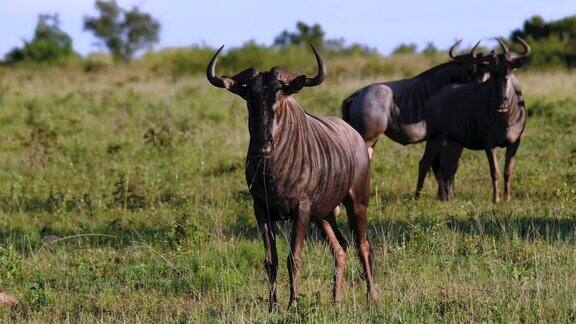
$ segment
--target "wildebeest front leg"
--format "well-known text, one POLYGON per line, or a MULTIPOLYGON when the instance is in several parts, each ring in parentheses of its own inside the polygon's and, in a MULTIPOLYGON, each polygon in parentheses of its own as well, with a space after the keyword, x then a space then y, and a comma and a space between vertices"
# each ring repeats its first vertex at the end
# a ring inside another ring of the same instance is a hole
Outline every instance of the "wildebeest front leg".
POLYGON ((379 298, 376 286, 373 278, 372 265, 371 249, 366 228, 368 199, 369 192, 357 193, 350 189, 350 193, 344 202, 347 212, 350 225, 354 233, 356 246, 358 250, 358 254, 362 264, 365 279, 367 283, 368 295, 369 299, 375 302, 379 298))
POLYGON ((272 312, 277 303, 277 284, 276 282, 278 266, 278 260, 274 226, 266 212, 263 208, 256 203, 254 203, 254 208, 257 220, 263 239, 265 250, 265 258, 264 265, 268 276, 269 284, 269 311, 272 312))
POLYGON ((500 203, 498 182, 499 182, 500 173, 497 161, 496 153, 494 148, 486 149, 486 153, 488 161, 490 168, 492 182, 493 190, 493 203, 500 203))
POLYGON ((299 284, 299 277, 301 265, 301 253, 302 245, 306 235, 306 231, 310 222, 310 203, 306 201, 299 204, 297 215, 292 220, 291 240, 290 245, 290 253, 287 259, 287 266, 289 274, 290 288, 290 300, 289 307, 297 306, 297 292, 299 284))
POLYGON ((432 165, 441 147, 441 140, 428 140, 426 144, 424 153, 419 163, 419 169, 417 185, 415 196, 416 198, 420 197, 426 176, 428 171, 432 165))
POLYGON ((505 200, 510 202, 511 196, 511 180, 514 168, 515 160, 515 155, 519 146, 521 140, 518 140, 514 143, 513 143, 506 148, 506 155, 505 166, 504 177, 505 185, 504 189, 505 195, 505 200))
POLYGON ((334 212, 328 215, 323 219, 317 222, 318 225, 325 235, 333 254, 335 261, 334 283, 333 296, 335 302, 340 302, 342 298, 342 290, 345 267, 347 243, 344 237, 337 227, 336 219, 337 211, 336 209, 334 212))

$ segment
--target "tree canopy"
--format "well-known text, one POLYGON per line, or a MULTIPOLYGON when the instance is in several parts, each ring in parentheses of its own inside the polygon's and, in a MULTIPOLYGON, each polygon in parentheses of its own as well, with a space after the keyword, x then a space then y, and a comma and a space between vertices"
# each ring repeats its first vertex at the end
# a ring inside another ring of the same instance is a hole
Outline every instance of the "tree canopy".
POLYGON ((54 61, 61 58, 69 56, 73 54, 72 40, 70 36, 59 28, 60 22, 57 14, 52 15, 48 14, 40 14, 38 20, 32 40, 28 41, 24 41, 23 47, 17 47, 8 52, 5 58, 8 63, 14 63, 24 61, 32 61, 39 62, 54 61))
POLYGON ((555 66, 576 67, 576 15, 564 18, 547 22, 540 16, 534 16, 524 22, 523 27, 512 32, 510 37, 513 41, 518 36, 527 40, 533 48, 531 65, 538 66, 555 66))
POLYGON ((112 54, 116 60, 120 60, 127 61, 131 60, 137 51, 149 47, 159 42, 160 23, 149 14, 140 11, 138 7, 134 7, 130 10, 126 10, 118 6, 116 0, 97 0, 95 4, 99 16, 84 16, 84 29, 93 33, 112 54))
POLYGON ((296 32, 290 32, 286 29, 276 37, 274 41, 274 45, 282 47, 290 45, 304 45, 310 43, 316 44, 318 46, 322 46, 324 43, 325 32, 323 30, 320 24, 309 25, 303 22, 299 21, 296 25, 296 32))

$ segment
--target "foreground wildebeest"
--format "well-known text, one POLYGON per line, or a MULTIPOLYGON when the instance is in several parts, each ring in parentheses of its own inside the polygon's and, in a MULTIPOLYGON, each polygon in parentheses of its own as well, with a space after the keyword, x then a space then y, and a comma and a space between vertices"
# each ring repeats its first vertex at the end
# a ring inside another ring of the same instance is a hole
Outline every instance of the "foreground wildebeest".
POLYGON ((377 299, 377 293, 372 274, 371 248, 366 231, 366 216, 369 198, 370 166, 368 152, 360 135, 341 119, 316 117, 308 114, 301 108, 292 96, 304 87, 317 86, 323 82, 327 69, 318 53, 312 46, 319 69, 318 75, 310 79, 304 75, 296 75, 281 67, 274 67, 269 71, 262 72, 254 68, 250 68, 232 77, 216 77, 215 66, 222 48, 214 55, 207 68, 207 78, 213 86, 227 89, 247 101, 249 116, 248 124, 250 139, 246 162, 246 178, 253 201, 255 215, 262 234, 265 248, 265 266, 269 279, 269 309, 273 308, 276 302, 276 279, 278 264, 275 233, 275 221, 288 219, 292 221, 290 252, 287 262, 290 282, 290 306, 296 305, 301 263, 301 248, 310 222, 315 222, 326 236, 335 258, 334 298, 337 302, 341 299, 345 259, 346 241, 336 224, 337 207, 342 202, 346 208, 350 224, 354 232, 359 255, 362 264, 370 298, 377 299))
POLYGON ((490 74, 490 78, 484 82, 449 86, 439 92, 429 100, 424 110, 429 140, 420 164, 417 188, 417 195, 421 190, 426 174, 433 162, 440 155, 441 173, 443 180, 441 184, 446 199, 450 191, 460 155, 462 146, 474 150, 485 150, 490 167, 493 189, 493 200, 496 204, 500 201, 498 186, 500 174, 495 152, 495 147, 506 147, 505 174, 505 199, 509 200, 511 196, 510 185, 514 164, 514 160, 526 122, 527 113, 521 90, 517 80, 512 72, 526 64, 530 51, 530 46, 518 36, 518 40, 524 47, 524 54, 512 53, 501 39, 497 39, 501 46, 503 53, 497 55, 493 52, 483 58, 486 69, 490 74))
POLYGON ((362 136, 367 146, 371 156, 373 148, 382 133, 394 141, 404 145, 417 143, 426 139, 426 126, 423 117, 423 108, 429 98, 447 85, 478 81, 482 81, 484 74, 479 72, 477 65, 477 56, 474 52, 479 42, 467 54, 455 56, 454 51, 461 41, 457 41, 450 49, 449 54, 452 60, 424 72, 413 78, 369 85, 357 91, 343 101, 342 108, 343 119, 355 128, 362 136))

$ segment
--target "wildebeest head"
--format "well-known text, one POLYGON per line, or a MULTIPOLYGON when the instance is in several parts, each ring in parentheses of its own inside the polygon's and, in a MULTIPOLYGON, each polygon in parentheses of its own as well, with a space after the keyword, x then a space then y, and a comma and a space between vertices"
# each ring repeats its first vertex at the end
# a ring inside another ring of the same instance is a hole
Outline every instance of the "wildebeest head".
POLYGON ((495 54, 494 51, 490 55, 497 58, 496 62, 490 68, 490 73, 492 73, 496 76, 505 77, 509 75, 514 71, 523 66, 527 63, 531 50, 530 46, 521 38, 517 36, 517 40, 523 45, 524 49, 524 53, 520 54, 515 52, 510 51, 507 46, 501 38, 495 38, 499 43, 503 53, 495 54))
POLYGON ((478 66, 484 54, 475 52, 480 42, 480 41, 467 53, 457 55, 454 53, 463 40, 459 40, 449 49, 449 55, 452 60, 448 62, 439 65, 418 75, 417 77, 428 78, 431 80, 432 92, 435 92, 449 84, 455 84, 475 82, 479 82, 484 81, 487 76, 487 72, 479 70, 478 66))
POLYGON ((220 88, 224 88, 246 100, 249 112, 250 153, 266 158, 272 155, 274 148, 273 134, 275 115, 279 103, 286 97, 298 92, 304 87, 316 86, 322 83, 326 74, 326 68, 321 57, 314 47, 312 47, 318 66, 318 74, 312 78, 302 75, 297 75, 282 67, 275 66, 269 71, 260 71, 254 68, 249 68, 231 77, 223 76, 218 78, 215 73, 216 64, 223 47, 218 50, 211 60, 207 68, 206 75, 211 84, 220 88))
MULTIPOLYGON (((482 69, 488 72, 492 78, 494 78, 499 88, 497 92, 496 100, 500 103, 504 103, 507 102, 507 95, 508 93, 507 88, 509 84, 508 79, 513 72, 526 64, 531 50, 530 46, 521 38, 517 36, 517 40, 524 46, 524 53, 520 54, 509 50, 509 49, 502 39, 496 38, 503 52, 497 55, 494 50, 488 55, 484 56, 482 64, 482 69)), ((499 106, 499 111, 505 112, 508 107, 499 106)))
POLYGON ((457 55, 455 53, 456 48, 457 48, 463 40, 459 40, 450 48, 449 53, 450 58, 452 58, 452 63, 455 69, 459 71, 461 75, 458 81, 463 83, 473 81, 482 81, 487 73, 479 69, 479 63, 484 54, 480 53, 476 53, 475 51, 480 43, 479 40, 472 49, 468 53, 457 55))

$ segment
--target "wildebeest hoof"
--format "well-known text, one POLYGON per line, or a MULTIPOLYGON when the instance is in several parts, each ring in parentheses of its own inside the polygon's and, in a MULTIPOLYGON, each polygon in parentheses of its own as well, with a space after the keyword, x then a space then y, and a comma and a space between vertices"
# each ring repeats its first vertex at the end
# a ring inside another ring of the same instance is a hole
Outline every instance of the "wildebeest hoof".
POLYGON ((368 293, 368 298, 370 302, 378 302, 380 298, 378 291, 376 288, 372 288, 374 289, 370 289, 370 291, 368 293))
POLYGON ((333 292, 333 299, 332 299, 334 304, 337 305, 339 305, 342 301, 343 297, 342 299, 342 295, 341 293, 335 294, 333 292))
POLYGON ((295 308, 296 308, 298 303, 296 299, 292 300, 291 300, 288 307, 289 310, 295 308))

